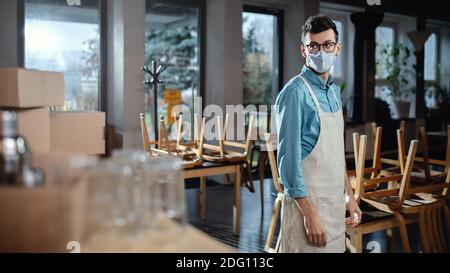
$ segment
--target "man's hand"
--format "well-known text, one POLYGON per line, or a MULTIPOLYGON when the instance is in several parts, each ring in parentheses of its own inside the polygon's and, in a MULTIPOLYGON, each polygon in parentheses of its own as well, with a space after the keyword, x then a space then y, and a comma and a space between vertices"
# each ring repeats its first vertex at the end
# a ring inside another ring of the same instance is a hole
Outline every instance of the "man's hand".
POLYGON ((362 212, 359 207, 353 195, 351 193, 350 195, 346 195, 346 203, 347 209, 351 216, 345 219, 347 225, 351 225, 352 227, 356 227, 361 221, 362 216, 362 212))
POLYGON ((314 207, 308 197, 296 200, 300 208, 302 215, 304 219, 304 223, 309 242, 313 245, 319 247, 325 247, 327 243, 326 232, 321 220, 314 207))

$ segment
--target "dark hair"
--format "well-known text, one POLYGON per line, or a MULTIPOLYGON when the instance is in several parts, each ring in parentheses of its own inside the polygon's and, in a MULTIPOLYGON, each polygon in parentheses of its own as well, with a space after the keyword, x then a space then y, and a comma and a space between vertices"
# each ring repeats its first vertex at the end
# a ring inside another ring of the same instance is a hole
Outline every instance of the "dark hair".
POLYGON ((331 29, 333 30, 336 36, 336 41, 339 41, 339 33, 338 33, 336 25, 333 20, 329 17, 324 15, 318 14, 312 16, 308 18, 304 25, 302 27, 302 41, 303 43, 307 33, 317 34, 318 33, 331 29))

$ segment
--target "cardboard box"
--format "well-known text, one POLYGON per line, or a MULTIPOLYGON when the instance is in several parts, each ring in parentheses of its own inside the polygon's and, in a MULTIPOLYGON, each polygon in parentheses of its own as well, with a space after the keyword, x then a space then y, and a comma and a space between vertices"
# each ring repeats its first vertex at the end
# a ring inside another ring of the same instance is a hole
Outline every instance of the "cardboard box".
POLYGON ((106 118, 105 113, 101 112, 51 112, 50 117, 51 147, 51 151, 61 152, 76 155, 100 155, 105 153, 105 139, 104 135, 105 119, 106 118))
POLYGON ((37 108, 33 109, 25 109, 15 110, 17 115, 18 134, 25 138, 29 147, 32 152, 42 153, 46 153, 50 152, 50 119, 49 110, 46 108, 37 108))
POLYGON ((12 107, 25 108, 64 105, 64 73, 46 72, 35 70, 31 70, 20 68, 0 68, 0 107, 12 107))
POLYGON ((59 252, 66 253, 70 252, 68 246, 69 242, 82 242, 84 234, 84 221, 86 209, 87 187, 87 181, 86 176, 79 175, 79 179, 63 181, 67 178, 58 177, 52 171, 67 158, 53 155, 33 155, 33 161, 39 162, 40 167, 45 173, 45 186, 37 188, 23 188, 8 186, 0 186, 0 252, 34 252, 59 252))

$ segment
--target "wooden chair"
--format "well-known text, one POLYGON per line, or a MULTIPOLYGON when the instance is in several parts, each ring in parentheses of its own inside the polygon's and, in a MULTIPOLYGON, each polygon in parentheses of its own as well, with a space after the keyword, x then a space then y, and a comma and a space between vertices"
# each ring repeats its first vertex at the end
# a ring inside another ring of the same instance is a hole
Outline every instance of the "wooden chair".
POLYGON ((274 187, 277 192, 277 197, 274 202, 274 206, 269 228, 267 236, 266 243, 264 248, 266 252, 271 253, 275 253, 279 252, 279 248, 281 240, 280 234, 278 234, 276 245, 272 247, 272 243, 275 235, 276 227, 281 211, 282 207, 282 203, 284 198, 284 189, 278 172, 277 163, 272 142, 272 135, 269 133, 265 134, 267 152, 271 169, 274 187))
MULTIPOLYGON (((391 213, 374 209, 361 202, 366 196, 366 192, 370 189, 372 190, 380 184, 392 181, 405 180, 409 179, 409 174, 405 172, 404 174, 372 178, 372 172, 370 168, 369 169, 365 168, 365 161, 367 141, 367 136, 364 135, 357 138, 355 136, 355 146, 358 151, 356 167, 356 185, 354 194, 357 201, 360 204, 363 211, 363 218, 360 224, 356 227, 347 226, 346 231, 350 238, 350 240, 346 243, 351 252, 362 253, 362 235, 378 231, 386 230, 389 236, 392 236, 392 228, 398 227, 402 233, 406 232, 406 224, 415 221, 411 218, 405 219, 398 213, 391 213), (365 175, 370 174, 370 178, 366 180, 365 175)), ((404 249, 409 252, 409 245, 404 249)), ((412 153, 408 155, 411 157, 412 153)))
MULTIPOLYGON (((148 132, 145 120, 145 114, 141 113, 140 116, 141 131, 144 150, 151 156, 170 155, 179 156, 183 159, 181 164, 183 169, 188 169, 196 167, 201 165, 201 149, 198 150, 197 156, 192 154, 184 153, 179 153, 177 149, 177 141, 169 141, 165 123, 163 116, 160 121, 158 141, 150 141, 149 139, 148 132), (153 144, 156 147, 152 147, 153 144)), ((205 138, 204 137, 204 126, 205 120, 203 120, 203 125, 201 131, 201 139, 205 138)))
MULTIPOLYGON (((447 126, 447 133, 448 137, 447 140, 446 157, 444 160, 438 159, 433 159, 429 157, 429 149, 427 135, 424 127, 419 127, 419 147, 421 148, 423 156, 422 157, 416 156, 415 163, 413 167, 412 180, 415 183, 424 183, 443 182, 450 165, 450 126, 447 126), (431 168, 433 166, 444 168, 444 171, 436 171, 431 168)), ((404 166, 405 158, 405 150, 404 146, 405 140, 405 123, 402 121, 400 128, 401 137, 398 141, 398 159, 381 158, 381 164, 388 164, 394 166, 394 167, 382 169, 382 175, 387 174, 399 173, 404 166)))
MULTIPOLYGON (((401 169, 400 168, 398 152, 397 153, 397 159, 388 158, 382 157, 381 152, 381 136, 382 135, 378 136, 378 130, 379 130, 376 123, 372 123, 372 133, 375 137, 376 141, 374 142, 377 142, 377 138, 378 138, 380 142, 379 149, 376 150, 377 153, 376 156, 374 154, 374 161, 375 163, 375 158, 378 167, 380 171, 379 170, 379 175, 382 176, 386 176, 398 174, 402 173, 401 169)), ((406 128, 406 123, 403 119, 400 123, 399 129, 403 132, 405 132, 406 128)), ((399 144, 397 140, 397 142, 397 147, 399 144)))
POLYGON ((147 126, 145 120, 145 114, 141 112, 140 117, 141 132, 143 144, 144 149, 151 155, 160 154, 168 154, 174 151, 175 145, 176 143, 173 141, 169 141, 165 123, 163 115, 160 117, 160 121, 158 135, 158 141, 152 141, 149 139, 147 126), (154 147, 151 146, 154 145, 154 147))
POLYGON ((203 158, 208 161, 217 162, 243 162, 248 163, 247 158, 248 153, 253 140, 252 139, 254 127, 253 124, 254 116, 250 115, 246 138, 244 143, 236 141, 231 141, 225 140, 228 124, 229 116, 227 113, 225 121, 225 124, 222 123, 222 119, 219 115, 216 119, 216 127, 218 135, 218 145, 209 144, 203 143, 203 158), (232 151, 230 148, 236 149, 232 151))
POLYGON ((256 191, 254 189, 251 171, 251 163, 248 158, 248 154, 253 141, 254 127, 253 125, 254 117, 251 113, 249 116, 249 121, 245 141, 243 142, 226 140, 226 134, 228 126, 229 115, 227 113, 224 125, 220 116, 216 117, 216 127, 218 138, 218 145, 204 143, 202 147, 203 151, 202 158, 206 161, 227 164, 241 164, 241 175, 243 176, 242 183, 252 192, 256 191))
MULTIPOLYGON (((371 123, 372 132, 374 139, 373 150, 372 163, 372 167, 366 169, 364 173, 371 172, 371 178, 382 176, 387 176, 401 173, 399 161, 394 159, 383 158, 381 152, 383 128, 379 126, 375 123, 371 123)), ((358 151, 360 133, 353 133, 353 140, 355 164, 356 167, 359 150, 358 151)), ((406 125, 405 121, 401 121, 399 129, 403 132, 406 125)), ((349 174, 354 175, 357 173, 353 171, 350 171, 349 174)))
MULTIPOLYGON (((371 167, 365 167, 364 174, 371 173, 370 178, 373 179, 378 177, 398 175, 403 173, 403 169, 400 166, 399 160, 383 158, 381 153, 382 137, 383 127, 377 127, 375 123, 372 123, 372 132, 374 136, 373 150, 372 165, 371 167)), ((360 136, 358 133, 354 133, 353 136, 354 153, 355 163, 355 167, 357 164, 357 160, 359 152, 359 146, 360 136)), ((353 189, 355 189, 355 185, 356 171, 352 170, 347 172, 351 182, 353 189)), ((389 187, 395 187, 397 183, 393 181, 389 182, 389 187)), ((406 122, 402 121, 400 128, 403 128, 404 128, 406 122)), ((398 148, 402 145, 397 138, 398 148)), ((372 185, 370 189, 375 188, 380 185, 372 185)), ((405 132, 402 129, 401 132, 405 132)))
MULTIPOLYGON (((421 166, 420 170, 412 172, 412 181, 416 183, 424 184, 441 183, 445 180, 450 164, 450 126, 447 127, 448 138, 447 143, 446 156, 445 160, 431 159, 429 156, 429 151, 428 140, 425 128, 421 127, 419 132, 420 136, 420 145, 421 143, 423 157, 417 157, 415 162, 420 164, 421 166), (431 168, 433 166, 439 166, 443 168, 443 171, 436 171, 431 168)), ((399 153, 400 156, 403 156, 402 153, 399 153)), ((403 161, 399 162, 402 163, 403 161)))
MULTIPOLYGON (((364 167, 364 174, 370 173, 372 179, 380 176, 382 172, 381 165, 381 149, 382 131, 382 127, 376 127, 374 130, 374 143, 373 150, 372 167, 368 168, 364 167)), ((353 133, 353 147, 355 162, 355 170, 351 170, 347 171, 347 173, 351 183, 353 189, 356 189, 356 167, 358 164, 358 160, 360 149, 360 133, 353 133)), ((367 164, 364 162, 364 166, 367 164)), ((367 144, 367 139, 366 142, 367 144)))
MULTIPOLYGON (((394 215, 397 219, 403 246, 405 252, 410 252, 410 248, 407 234, 405 217, 418 217, 423 249, 426 252, 437 249, 443 249, 442 244, 442 240, 439 232, 434 232, 434 230, 438 230, 442 227, 436 217, 436 212, 442 205, 444 198, 425 200, 422 196, 438 191, 442 191, 441 197, 445 194, 448 187, 448 183, 444 183, 433 185, 418 187, 411 186, 410 180, 415 154, 417 149, 418 141, 414 139, 411 143, 402 176, 382 177, 365 181, 362 168, 358 168, 357 178, 358 187, 355 193, 357 198, 374 207, 381 211, 394 215), (401 177, 401 182, 399 188, 382 189, 370 192, 365 192, 365 185, 370 184, 379 184, 397 180, 401 177), (439 243, 434 239, 439 237, 439 243)), ((365 155, 360 154, 361 163, 365 155)), ((400 129, 397 138, 401 138, 400 129)))

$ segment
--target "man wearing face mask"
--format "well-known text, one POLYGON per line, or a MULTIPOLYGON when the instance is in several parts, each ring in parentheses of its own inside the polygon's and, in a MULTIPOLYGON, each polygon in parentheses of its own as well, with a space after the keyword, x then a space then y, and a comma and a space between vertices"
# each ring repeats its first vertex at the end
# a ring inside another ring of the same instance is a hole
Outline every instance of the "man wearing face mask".
POLYGON ((355 226, 359 224, 362 214, 354 197, 346 172, 344 145, 344 124, 340 91, 334 83, 330 72, 336 58, 340 53, 339 33, 334 22, 327 16, 317 15, 309 18, 302 28, 302 42, 300 49, 306 63, 300 74, 289 81, 277 97, 276 107, 278 142, 277 159, 280 175, 284 188, 280 252, 345 252, 345 224, 355 226), (350 217, 345 218, 346 209, 350 212, 350 217))

